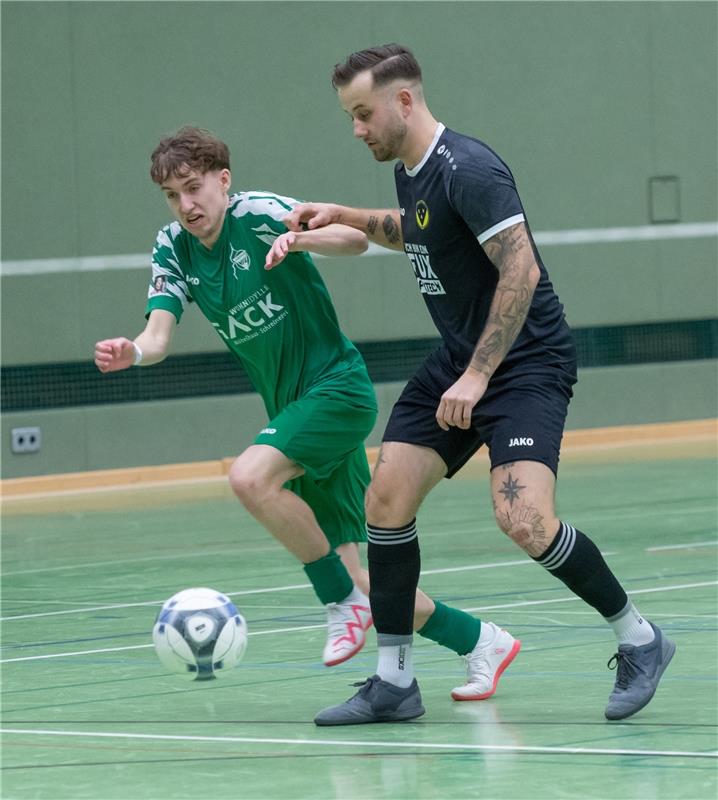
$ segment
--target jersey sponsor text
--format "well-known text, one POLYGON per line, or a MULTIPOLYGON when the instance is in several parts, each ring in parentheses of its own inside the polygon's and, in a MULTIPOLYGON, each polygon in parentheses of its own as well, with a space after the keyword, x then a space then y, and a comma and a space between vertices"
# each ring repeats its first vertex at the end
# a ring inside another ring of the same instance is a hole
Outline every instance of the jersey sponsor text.
POLYGON ((412 265, 420 290, 422 294, 439 295, 443 295, 446 293, 442 284, 438 277, 433 271, 431 267, 428 250, 425 245, 405 242, 405 251, 412 265))

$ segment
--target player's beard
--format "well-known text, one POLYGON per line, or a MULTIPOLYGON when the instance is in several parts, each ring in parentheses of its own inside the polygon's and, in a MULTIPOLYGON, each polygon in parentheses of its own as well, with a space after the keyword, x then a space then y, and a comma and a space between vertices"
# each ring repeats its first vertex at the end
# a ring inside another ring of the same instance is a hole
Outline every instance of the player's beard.
POLYGON ((407 132, 407 127, 403 120, 398 120, 388 128, 381 140, 375 140, 375 146, 372 150, 375 160, 382 162, 394 160, 398 158, 401 147, 405 139, 407 132))

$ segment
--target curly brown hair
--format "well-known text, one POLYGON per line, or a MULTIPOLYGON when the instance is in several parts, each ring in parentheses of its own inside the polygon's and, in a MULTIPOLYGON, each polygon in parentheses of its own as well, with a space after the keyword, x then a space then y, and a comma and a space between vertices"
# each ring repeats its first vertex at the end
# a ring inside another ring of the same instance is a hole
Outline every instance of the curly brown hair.
POLYGON ((162 138, 152 153, 150 173, 153 182, 161 184, 171 176, 184 177, 189 171, 194 170, 202 174, 212 171, 230 168, 230 158, 228 146, 207 130, 192 126, 186 125, 174 134, 162 138))

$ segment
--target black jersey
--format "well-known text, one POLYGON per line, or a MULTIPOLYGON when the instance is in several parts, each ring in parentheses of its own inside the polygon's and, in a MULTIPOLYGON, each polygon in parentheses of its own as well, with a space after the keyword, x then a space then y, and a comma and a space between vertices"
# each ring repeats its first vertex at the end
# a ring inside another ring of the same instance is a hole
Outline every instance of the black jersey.
MULTIPOLYGON (((519 222, 526 222, 524 212, 511 172, 506 164, 483 142, 454 132, 440 125, 432 143, 421 162, 409 171, 401 161, 394 167, 405 251, 411 262, 425 302, 456 370, 463 371, 469 362, 486 323, 498 278, 498 272, 484 251, 482 244, 497 233, 519 222)), ((570 366, 575 356, 573 341, 563 313, 563 308, 554 291, 534 243, 531 239, 540 272, 540 276, 525 323, 511 349, 495 373, 497 377, 506 372, 525 366, 531 369, 542 362, 570 366)))

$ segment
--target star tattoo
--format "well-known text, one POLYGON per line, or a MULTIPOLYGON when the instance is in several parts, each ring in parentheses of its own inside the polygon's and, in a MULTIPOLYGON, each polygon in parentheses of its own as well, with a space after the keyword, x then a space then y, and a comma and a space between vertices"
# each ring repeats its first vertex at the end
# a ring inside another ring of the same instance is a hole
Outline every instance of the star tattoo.
POLYGON ((508 480, 503 482, 503 488, 499 490, 499 493, 503 494, 506 500, 512 507, 513 501, 519 497, 519 490, 525 489, 527 486, 519 485, 518 481, 513 479, 509 472, 508 480))

